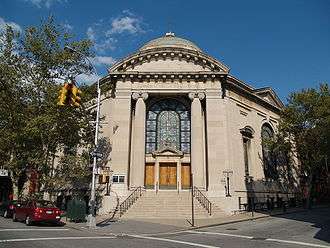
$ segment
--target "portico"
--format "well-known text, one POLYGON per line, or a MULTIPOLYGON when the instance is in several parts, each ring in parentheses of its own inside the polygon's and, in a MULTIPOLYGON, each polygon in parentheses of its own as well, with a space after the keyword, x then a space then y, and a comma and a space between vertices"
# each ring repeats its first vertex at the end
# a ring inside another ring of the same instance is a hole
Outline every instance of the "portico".
POLYGON ((205 93, 196 91, 179 95, 163 94, 156 94, 139 91, 141 92, 132 92, 132 98, 135 102, 135 107, 133 102, 132 138, 133 150, 132 159, 130 187, 137 187, 142 186, 148 189, 159 190, 174 189, 178 190, 190 188, 190 173, 198 175, 194 184, 202 188, 206 188, 206 181, 204 156, 205 150, 204 137, 204 121, 201 104, 201 100, 205 99, 205 93), (144 170, 144 175, 140 172, 144 170))

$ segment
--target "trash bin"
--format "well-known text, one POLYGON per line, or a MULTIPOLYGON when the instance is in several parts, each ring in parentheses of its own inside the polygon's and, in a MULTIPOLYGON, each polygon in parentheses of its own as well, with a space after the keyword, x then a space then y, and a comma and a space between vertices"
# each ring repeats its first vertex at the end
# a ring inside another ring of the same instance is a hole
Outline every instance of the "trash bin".
POLYGON ((78 199, 73 199, 69 201, 67 207, 67 218, 71 219, 70 220, 70 221, 77 222, 84 222, 86 221, 85 216, 86 218, 86 205, 85 201, 78 199))

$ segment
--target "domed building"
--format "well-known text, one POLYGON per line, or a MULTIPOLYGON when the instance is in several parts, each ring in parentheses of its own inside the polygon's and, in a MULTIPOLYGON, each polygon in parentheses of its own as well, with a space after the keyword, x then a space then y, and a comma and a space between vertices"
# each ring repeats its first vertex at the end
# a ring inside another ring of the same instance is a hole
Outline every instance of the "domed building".
MULTIPOLYGON (((276 169, 267 157, 269 153, 262 142, 263 137, 271 137, 276 129, 279 121, 279 113, 283 105, 271 88, 256 89, 231 75, 228 66, 206 54, 193 42, 178 37, 168 32, 165 36, 152 40, 144 45, 137 51, 113 65, 109 70, 109 74, 101 80, 103 84, 111 83, 115 85, 115 91, 111 96, 103 98, 101 104, 101 113, 105 118, 101 131, 103 136, 109 138, 112 148, 110 161, 104 171, 110 171, 110 194, 103 197, 101 212, 110 212, 124 202, 122 214, 140 203, 139 212, 143 211, 143 200, 148 198, 155 202, 155 208, 169 208, 172 203, 159 205, 159 198, 165 197, 165 201, 184 201, 182 196, 189 195, 189 191, 194 185, 196 202, 208 211, 207 206, 200 201, 209 202, 216 209, 227 212, 235 211, 243 206, 252 190, 257 190, 250 185, 258 181, 259 192, 271 193, 264 182, 276 182, 277 174, 276 169), (137 204, 126 204, 125 200, 133 192, 139 192, 132 202, 137 204)), ((101 175, 98 183, 102 186, 106 180, 101 175)), ((158 215, 153 210, 145 215, 158 215)))

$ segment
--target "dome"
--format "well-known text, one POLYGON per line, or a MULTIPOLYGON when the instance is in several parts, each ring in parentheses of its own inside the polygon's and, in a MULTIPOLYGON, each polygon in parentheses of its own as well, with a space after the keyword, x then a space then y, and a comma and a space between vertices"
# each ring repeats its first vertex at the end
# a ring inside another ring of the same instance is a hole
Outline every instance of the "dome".
POLYGON ((177 37, 176 37, 174 33, 170 32, 171 33, 166 33, 165 36, 152 40, 147 43, 140 48, 140 51, 143 51, 156 48, 171 47, 179 48, 183 48, 197 51, 201 51, 201 49, 192 42, 188 40, 177 37))

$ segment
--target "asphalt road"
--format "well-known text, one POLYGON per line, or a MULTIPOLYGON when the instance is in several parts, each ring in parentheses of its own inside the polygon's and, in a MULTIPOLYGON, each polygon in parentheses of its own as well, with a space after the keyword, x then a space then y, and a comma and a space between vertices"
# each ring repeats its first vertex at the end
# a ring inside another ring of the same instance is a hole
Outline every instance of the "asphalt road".
POLYGON ((22 223, 15 223, 8 219, 0 218, 0 247, 11 248, 19 247, 48 248, 54 247, 58 248, 77 247, 82 248, 93 247, 97 248, 102 247, 143 247, 147 248, 152 247, 203 247, 207 248, 222 247, 243 247, 250 248, 268 247, 266 248, 279 247, 297 248, 304 247, 326 247, 330 248, 330 209, 323 208, 309 211, 266 218, 256 220, 199 229, 153 235, 132 235, 115 235, 111 233, 111 227, 107 228, 99 228, 93 232, 83 228, 74 228, 63 226, 48 226, 44 225, 32 226, 27 227, 22 223))

